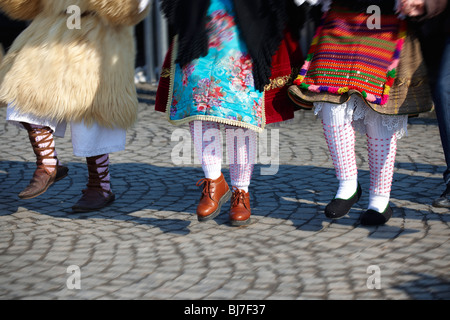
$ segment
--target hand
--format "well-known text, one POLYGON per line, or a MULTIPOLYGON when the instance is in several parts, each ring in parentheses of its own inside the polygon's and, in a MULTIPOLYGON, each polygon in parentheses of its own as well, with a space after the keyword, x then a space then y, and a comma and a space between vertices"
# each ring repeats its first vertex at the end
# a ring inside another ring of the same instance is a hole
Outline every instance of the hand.
POLYGON ((400 13, 407 16, 414 17, 420 16, 424 14, 425 14, 425 0, 401 0, 398 12, 400 13))

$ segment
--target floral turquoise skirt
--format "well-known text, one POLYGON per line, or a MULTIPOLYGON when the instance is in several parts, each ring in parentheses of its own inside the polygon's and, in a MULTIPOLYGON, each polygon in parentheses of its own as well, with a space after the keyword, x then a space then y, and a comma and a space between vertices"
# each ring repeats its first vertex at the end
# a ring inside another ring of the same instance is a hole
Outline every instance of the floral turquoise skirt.
POLYGON ((264 93, 255 89, 252 68, 252 61, 245 44, 241 38, 236 24, 232 0, 212 0, 208 12, 207 26, 209 41, 209 49, 207 55, 193 61, 182 68, 176 63, 173 75, 173 96, 168 114, 170 123, 181 124, 196 120, 213 121, 251 129, 259 132, 263 130, 265 125, 264 112, 264 93))

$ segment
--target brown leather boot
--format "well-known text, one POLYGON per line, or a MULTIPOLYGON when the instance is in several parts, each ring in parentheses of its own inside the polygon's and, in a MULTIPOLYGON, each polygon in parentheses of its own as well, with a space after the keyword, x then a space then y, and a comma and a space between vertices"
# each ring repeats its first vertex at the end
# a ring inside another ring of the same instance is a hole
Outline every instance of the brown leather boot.
POLYGON ((53 140, 52 133, 53 133, 51 129, 47 127, 40 129, 34 129, 27 123, 22 123, 25 128, 28 132, 29 138, 33 148, 37 160, 36 163, 37 167, 29 184, 23 191, 19 193, 19 198, 24 199, 32 199, 46 192, 49 187, 54 183, 62 179, 68 175, 68 168, 64 166, 57 166, 44 164, 44 159, 53 159, 57 160, 56 156, 52 155, 41 155, 47 151, 54 151, 48 154, 54 154, 55 148, 50 146, 53 140), (41 144, 49 144, 49 147, 42 148, 38 146, 41 144), (41 137, 40 141, 36 141, 38 137, 41 137), (45 129, 48 132, 40 132, 45 129), (50 169, 56 167, 56 170, 50 170, 50 169))
POLYGON ((104 179, 107 178, 109 174, 108 166, 107 162, 97 164, 96 160, 104 155, 99 156, 86 158, 88 167, 89 175, 89 181, 88 179, 87 189, 82 190, 83 195, 72 208, 72 211, 76 213, 85 212, 95 211, 103 208, 112 203, 115 199, 115 195, 109 190, 104 190, 101 185, 103 183, 109 183, 109 181, 104 179), (98 172, 98 168, 107 168, 104 172, 100 173, 98 172))
POLYGON ((229 215, 230 221, 231 226, 239 226, 248 225, 250 222, 251 209, 250 204, 250 198, 249 193, 239 189, 233 186, 233 193, 231 201, 231 206, 229 215))
POLYGON ((23 191, 18 194, 21 199, 31 199, 36 197, 46 192, 49 187, 54 183, 62 179, 68 175, 69 168, 62 166, 58 166, 57 169, 52 172, 48 172, 44 167, 38 167, 35 171, 31 180, 29 184, 23 191))
POLYGON ((203 189, 201 198, 196 210, 198 221, 204 222, 210 220, 217 216, 220 212, 221 207, 225 202, 229 200, 231 196, 231 192, 227 183, 222 173, 219 178, 215 180, 205 178, 198 181, 196 185, 199 186, 203 185, 203 189))

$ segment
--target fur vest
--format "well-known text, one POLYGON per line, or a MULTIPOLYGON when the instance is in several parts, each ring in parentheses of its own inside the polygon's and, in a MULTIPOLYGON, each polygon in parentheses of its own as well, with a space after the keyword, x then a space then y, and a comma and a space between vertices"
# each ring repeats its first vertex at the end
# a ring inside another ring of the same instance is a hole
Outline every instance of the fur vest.
POLYGON ((135 48, 133 26, 146 17, 149 10, 139 13, 139 1, 132 0, 0 0, 0 9, 12 18, 19 20, 33 20, 28 28, 19 35, 1 62, 0 73, 0 103, 12 103, 21 112, 62 121, 84 121, 88 126, 94 122, 109 128, 116 127, 127 129, 136 121, 138 103, 134 80, 134 70, 135 48), (67 12, 69 8, 80 8, 79 25, 71 24, 73 15, 67 12))

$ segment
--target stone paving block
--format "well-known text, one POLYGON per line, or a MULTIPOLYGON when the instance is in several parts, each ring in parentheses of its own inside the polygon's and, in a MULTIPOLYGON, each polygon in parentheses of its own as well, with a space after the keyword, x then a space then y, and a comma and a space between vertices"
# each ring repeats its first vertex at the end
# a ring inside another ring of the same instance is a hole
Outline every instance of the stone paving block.
MULTIPOLYGON (((250 188, 253 218, 249 226, 237 228, 229 227, 226 204, 219 216, 212 221, 199 223, 194 213, 201 191, 194 185, 202 176, 201 165, 193 162, 181 165, 173 163, 171 155, 176 142, 171 141, 172 132, 177 128, 167 123, 163 115, 153 111, 155 86, 145 85, 141 88, 147 102, 139 105, 139 122, 127 132, 128 150, 111 155, 111 178, 117 198, 112 205, 98 212, 79 214, 71 214, 71 206, 79 198, 87 180, 86 160, 73 156, 70 138, 56 139, 58 155, 70 168, 68 177, 50 187, 44 195, 27 201, 18 199, 17 194, 28 182, 35 167, 35 159, 24 131, 6 124, 0 127, 0 133, 6 146, 0 164, 0 299, 178 299, 182 300, 235 299, 281 299, 285 300, 322 299, 344 300, 361 299, 448 299, 450 295, 450 279, 447 271, 450 265, 449 209, 432 207, 431 203, 443 190, 442 174, 445 164, 440 142, 436 140, 438 129, 436 119, 432 117, 410 119, 409 136, 399 140, 391 199, 395 216, 383 227, 363 227, 358 219, 368 204, 369 170, 365 137, 356 137, 356 151, 360 182, 363 187, 363 196, 347 216, 335 222, 324 217, 323 210, 334 195, 338 184, 323 136, 321 124, 312 112, 298 111, 293 122, 277 128, 280 137, 279 154, 280 164, 276 175, 260 175, 265 164, 256 164, 250 188), (66 287, 67 269, 73 263, 81 268, 81 290, 70 290, 66 287), (382 290, 369 289, 367 268, 372 265, 380 266, 382 290)), ((224 164, 224 174, 229 182, 229 166, 224 164)), ((0 108, 0 116, 5 117, 5 108, 0 108)), ((191 145, 192 162, 195 153, 191 145)))

